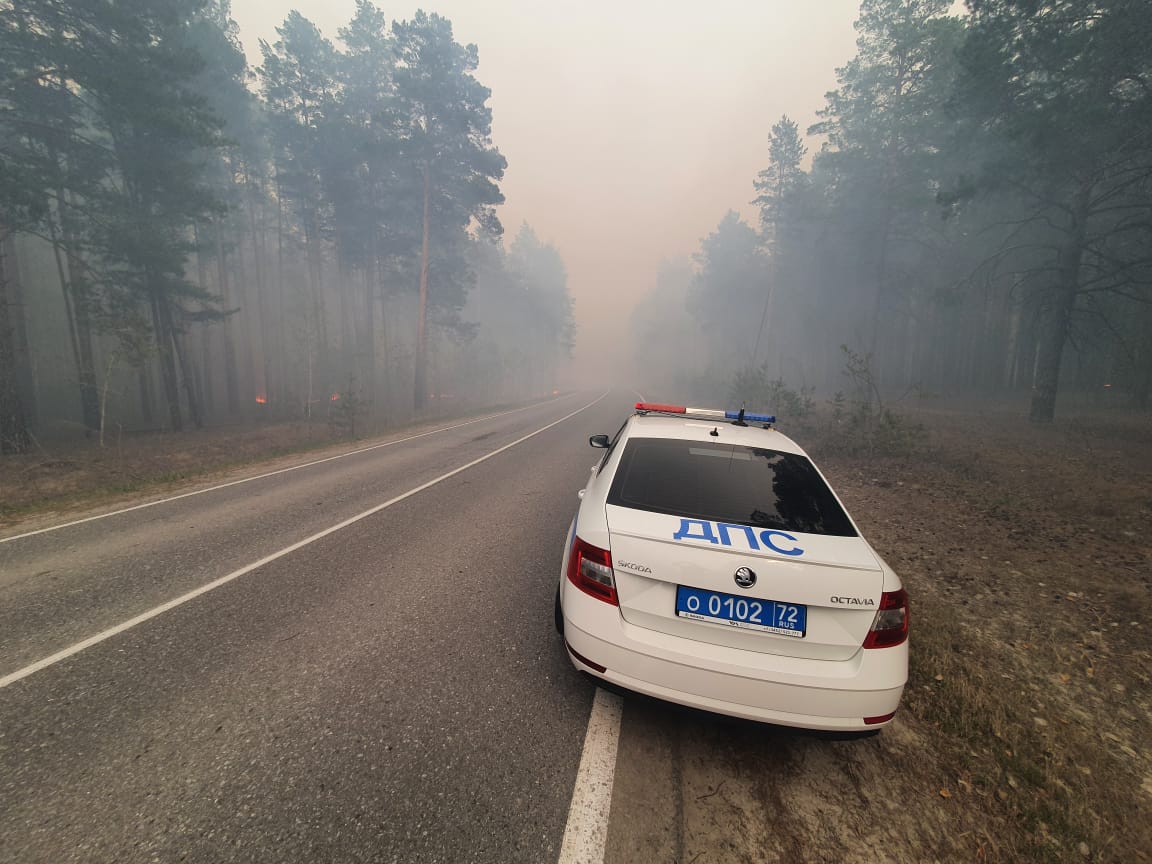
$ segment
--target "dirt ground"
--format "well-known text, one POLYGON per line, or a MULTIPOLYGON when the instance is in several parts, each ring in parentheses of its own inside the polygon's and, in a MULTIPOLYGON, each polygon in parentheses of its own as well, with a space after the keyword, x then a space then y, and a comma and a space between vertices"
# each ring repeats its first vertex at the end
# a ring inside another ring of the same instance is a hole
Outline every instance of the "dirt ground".
MULTIPOLYGON (((311 422, 302 421, 270 423, 244 427, 217 427, 174 433, 110 434, 102 446, 96 438, 37 441, 28 453, 0 458, 0 527, 45 517, 52 519, 70 511, 94 504, 104 506, 123 499, 139 500, 142 493, 162 494, 176 486, 185 487, 189 482, 212 480, 250 463, 297 457, 301 453, 317 451, 317 456, 348 449, 353 436, 319 418, 311 422)), ((504 409, 462 408, 458 410, 429 410, 425 421, 407 428, 415 431, 504 409)), ((358 436, 387 434, 389 428, 364 421, 356 431, 358 436)))
MULTIPOLYGON (((1152 861, 1152 447, 1152 418, 1112 415, 1066 419, 1038 430, 1017 411, 954 411, 939 409, 908 412, 924 430, 911 454, 875 459, 826 454, 819 462, 870 540, 905 581, 911 595, 912 671, 899 721, 864 747, 837 744, 840 770, 807 772, 808 778, 830 777, 784 802, 806 849, 827 861, 1152 861)), ((828 749, 797 747, 803 758, 828 760, 828 749)))
MULTIPOLYGON (((684 861, 972 862, 977 861, 1152 861, 1152 418, 1117 414, 1062 419, 1048 428, 1031 427, 1017 410, 951 410, 936 408, 904 412, 923 427, 910 453, 881 457, 821 452, 820 434, 805 441, 871 541, 904 579, 911 595, 912 671, 902 710, 893 726, 867 741, 830 742, 682 718, 682 736, 699 746, 684 758, 681 836, 684 861), (794 782, 783 791, 764 780, 779 773, 781 759, 791 764, 794 782)), ((119 442, 111 448, 70 448, 66 458, 48 448, 0 464, 0 525, 54 518, 76 505, 169 488, 252 461, 324 446, 345 446, 317 427, 281 426, 251 430, 220 430, 119 442)))

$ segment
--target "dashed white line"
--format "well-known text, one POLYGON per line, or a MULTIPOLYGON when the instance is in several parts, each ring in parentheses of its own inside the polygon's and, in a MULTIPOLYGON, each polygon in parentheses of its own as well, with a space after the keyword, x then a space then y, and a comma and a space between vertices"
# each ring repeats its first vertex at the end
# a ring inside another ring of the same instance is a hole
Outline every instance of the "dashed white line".
POLYGON ((591 711, 559 858, 559 864, 602 864, 605 853, 623 701, 619 696, 597 687, 591 711))
MULTIPOLYGON (((0 538, 0 544, 32 536, 46 533, 101 519, 107 518, 234 486, 309 467, 331 461, 399 444, 492 419, 528 410, 558 400, 552 399, 547 401, 484 416, 456 424, 443 427, 308 462, 217 485, 131 506, 110 512, 95 515, 7 537, 0 538)), ((562 395, 559 399, 568 398, 562 395)))
POLYGON ((184 594, 7 675, 0 678, 1 689, 68 658, 232 581, 246 574, 398 503, 496 456, 560 424, 597 404, 606 397, 608 392, 569 414, 463 465, 369 509, 184 594))

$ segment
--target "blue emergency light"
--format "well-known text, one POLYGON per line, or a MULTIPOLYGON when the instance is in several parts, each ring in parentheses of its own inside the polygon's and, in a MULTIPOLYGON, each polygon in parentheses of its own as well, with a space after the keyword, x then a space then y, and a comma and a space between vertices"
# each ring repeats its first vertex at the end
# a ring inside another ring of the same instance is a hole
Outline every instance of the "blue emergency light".
POLYGON ((771 423, 775 423, 776 419, 775 415, 748 413, 742 409, 738 412, 730 411, 726 411, 724 415, 726 419, 735 420, 742 420, 746 422, 771 423))

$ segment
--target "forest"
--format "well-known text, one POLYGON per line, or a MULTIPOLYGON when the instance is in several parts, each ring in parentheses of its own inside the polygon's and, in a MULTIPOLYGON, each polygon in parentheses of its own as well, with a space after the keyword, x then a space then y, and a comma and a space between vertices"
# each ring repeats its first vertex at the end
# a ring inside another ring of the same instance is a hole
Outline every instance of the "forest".
POLYGON ((689 261, 667 261, 632 319, 637 365, 654 392, 713 393, 728 386, 738 399, 789 391, 829 396, 850 386, 843 373, 892 399, 911 393, 1020 401, 1036 423, 1054 419, 1058 394, 1075 394, 1079 405, 1147 410, 1152 379, 1152 10, 1146 0, 968 0, 962 15, 949 0, 864 0, 856 24, 858 53, 836 73, 837 84, 805 135, 787 115, 775 123, 763 170, 750 181, 758 225, 729 212, 689 261))
POLYGON ((565 267, 556 249, 523 224, 506 247, 497 213, 506 161, 491 141, 490 91, 477 80, 478 48, 456 42, 450 20, 422 12, 395 22, 364 0, 333 42, 296 11, 288 14, 254 70, 245 59, 227 0, 10 0, 0 3, 0 452, 24 453, 40 435, 104 440, 105 431, 179 430, 213 424, 371 415, 386 423, 404 422, 437 405, 498 404, 552 393, 558 366, 573 348, 574 323, 565 267))
MULTIPOLYGON (((491 139, 490 91, 477 78, 478 48, 457 43, 448 19, 422 11, 398 21, 364 0, 332 41, 296 11, 289 14, 253 69, 245 58, 227 0, 0 0, 0 452, 24 452, 38 436, 104 438, 105 433, 360 415, 398 424, 437 407, 508 402, 550 394, 575 341, 573 303, 559 250, 523 224, 506 244, 497 214, 506 162, 491 139)), ((729 211, 690 259, 665 261, 630 319, 636 382, 654 393, 763 400, 786 390, 828 397, 861 381, 888 400, 911 394, 1024 402, 1034 422, 1053 420, 1061 393, 1079 405, 1147 410, 1152 382, 1152 14, 1141 0, 863 0, 856 25, 858 47, 808 128, 783 115, 766 143, 762 171, 748 178, 753 221, 729 211)))

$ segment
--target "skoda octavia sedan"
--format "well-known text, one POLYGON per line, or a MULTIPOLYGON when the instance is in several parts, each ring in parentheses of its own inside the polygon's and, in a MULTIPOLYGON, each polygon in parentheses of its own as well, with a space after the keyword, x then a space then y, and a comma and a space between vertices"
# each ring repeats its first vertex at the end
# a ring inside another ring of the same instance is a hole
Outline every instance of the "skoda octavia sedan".
POLYGON ((799 446, 776 429, 770 416, 639 403, 614 438, 593 435, 590 445, 607 450, 590 477, 566 540, 556 600, 556 622, 575 668, 628 690, 725 715, 808 729, 865 732, 890 724, 901 698, 908 669, 908 602, 899 579, 867 542, 819 471, 799 446))

